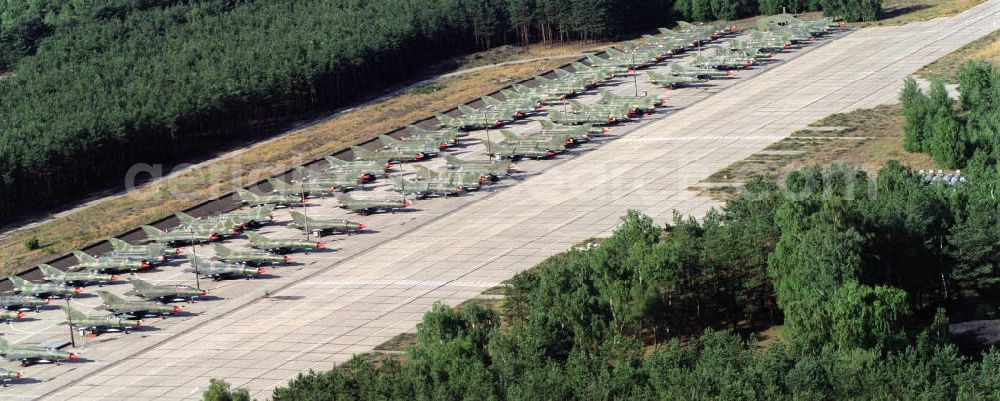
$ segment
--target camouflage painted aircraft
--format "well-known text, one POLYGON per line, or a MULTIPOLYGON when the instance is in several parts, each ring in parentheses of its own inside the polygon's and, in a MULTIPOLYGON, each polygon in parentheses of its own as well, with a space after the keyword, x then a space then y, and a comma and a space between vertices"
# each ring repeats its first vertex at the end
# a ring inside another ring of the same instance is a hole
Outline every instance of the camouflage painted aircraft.
POLYGON ((145 241, 172 246, 189 245, 195 243, 203 243, 217 241, 221 238, 217 235, 176 231, 165 232, 149 225, 141 227, 147 237, 145 241))
POLYGON ((322 249, 326 247, 325 243, 308 241, 297 239, 277 239, 267 238, 262 234, 251 232, 244 233, 250 241, 249 245, 253 248, 281 254, 285 254, 299 250, 303 250, 322 249))
POLYGON ((376 161, 359 160, 351 161, 345 161, 332 156, 323 157, 329 164, 326 170, 332 172, 356 177, 364 182, 375 180, 378 175, 385 172, 385 170, 393 166, 387 165, 378 166, 376 161))
POLYGON ((692 76, 665 75, 657 73, 653 71, 648 71, 647 75, 652 83, 659 86, 670 89, 674 89, 696 85, 707 82, 692 76))
POLYGON ((35 297, 26 295, 15 294, 8 294, 6 295, 0 295, 0 308, 7 310, 24 311, 33 310, 38 312, 43 305, 50 304, 51 300, 49 299, 39 299, 35 297))
POLYGON ((375 161, 380 163, 384 163, 385 167, 383 171, 391 168, 394 163, 410 162, 423 160, 427 157, 424 153, 416 152, 406 152, 389 149, 382 149, 375 151, 371 151, 358 146, 353 146, 352 150, 357 161, 358 160, 375 161))
POLYGON ((549 120, 557 124, 570 125, 590 124, 593 125, 607 125, 620 123, 628 119, 628 107, 606 107, 584 106, 579 109, 575 109, 571 112, 562 112, 555 110, 548 111, 549 120))
POLYGON ((379 139, 383 146, 382 150, 388 150, 406 153, 422 154, 426 157, 432 157, 437 156, 442 148, 441 143, 436 141, 429 141, 417 139, 409 140, 398 140, 387 135, 380 135, 379 139))
POLYGON ((510 89, 504 89, 500 91, 506 100, 504 101, 517 102, 524 102, 539 105, 536 107, 540 107, 544 106, 545 102, 544 96, 529 88, 522 86, 524 85, 515 84, 515 86, 510 89), (521 90, 514 90, 518 88, 521 90))
POLYGON ((78 250, 72 252, 78 261, 76 266, 80 270, 85 270, 107 274, 116 274, 137 272, 141 270, 148 269, 152 267, 149 263, 125 257, 107 256, 96 258, 78 250))
MULTIPOLYGON (((598 68, 614 68, 619 69, 623 68, 629 73, 633 71, 642 64, 641 60, 632 60, 630 56, 628 59, 606 58, 602 58, 592 54, 588 54, 586 57, 591 66, 598 68)), ((648 67, 648 62, 646 62, 646 63, 648 67)))
POLYGON ((429 197, 433 197, 457 195, 461 194, 464 189, 460 186, 454 186, 442 181, 434 180, 413 181, 397 176, 391 176, 389 179, 395 192, 400 192, 404 196, 408 196, 412 195, 419 199, 425 199, 429 197))
POLYGON ((41 264, 37 266, 46 281, 68 285, 75 287, 82 287, 94 283, 102 286, 119 279, 117 275, 99 274, 92 272, 66 272, 55 268, 47 264, 41 264))
POLYGON ((249 206, 259 206, 271 204, 279 206, 286 206, 301 204, 303 200, 299 197, 283 195, 257 195, 245 189, 239 188, 236 191, 237 195, 240 199, 240 202, 249 206))
POLYGON ((397 210, 406 208, 411 206, 411 203, 405 198, 397 200, 393 199, 360 199, 354 198, 346 194, 336 194, 334 195, 340 204, 340 207, 358 214, 365 215, 380 211, 388 211, 394 214, 397 210))
POLYGON ((133 290, 126 292, 125 295, 135 295, 147 299, 151 299, 163 302, 176 302, 185 301, 192 302, 199 297, 207 295, 207 290, 200 290, 193 287, 180 285, 154 285, 138 278, 132 277, 129 280, 133 286, 133 290))
MULTIPOLYGON (((512 84, 513 92, 523 97, 538 98, 540 102, 546 103, 557 102, 571 96, 575 95, 575 91, 565 91, 559 88, 549 88, 541 87, 531 88, 521 84, 512 84)), ((505 93, 505 97, 507 92, 500 92, 505 93)))
POLYGON ((355 187, 365 180, 357 174, 332 170, 319 171, 308 169, 304 167, 295 168, 302 177, 303 184, 329 188, 331 192, 344 192, 355 189, 355 187))
POLYGON ((181 253, 179 249, 170 251, 165 244, 154 243, 145 245, 132 245, 118 238, 109 238, 108 240, 115 251, 104 253, 105 256, 127 257, 152 264, 157 264, 167 262, 169 256, 177 255, 181 253))
POLYGON ((457 144, 460 138, 468 137, 468 132, 462 132, 456 129, 430 130, 424 129, 414 125, 407 125, 408 130, 404 137, 404 140, 415 140, 430 141, 438 144, 441 149, 457 144))
POLYGON ((627 106, 630 114, 635 114, 653 112, 657 107, 666 106, 666 99, 662 99, 655 95, 650 95, 637 97, 616 95, 609 91, 600 89, 601 103, 615 106, 627 106))
POLYGON ((52 347, 48 347, 39 345, 22 345, 11 343, 5 337, 0 337, 0 351, 7 360, 20 362, 21 366, 28 366, 36 364, 51 363, 60 364, 65 361, 75 360, 79 357, 77 354, 58 350, 52 347))
POLYGON ((687 77, 699 79, 709 79, 720 78, 733 75, 733 71, 720 71, 708 68, 686 67, 678 63, 667 63, 671 75, 681 77, 687 77))
POLYGON ((677 54, 682 53, 686 50, 686 46, 692 41, 685 37, 681 37, 677 35, 667 36, 655 36, 644 34, 642 37, 645 43, 651 46, 655 46, 663 51, 673 54, 677 54))
POLYGON ((480 99, 486 104, 486 108, 497 109, 508 109, 513 110, 515 118, 519 118, 533 114, 543 107, 539 101, 529 98, 515 98, 502 101, 490 96, 482 96, 480 99))
POLYGON ((94 315, 87 315, 68 306, 61 307, 67 316, 67 320, 62 324, 69 324, 74 328, 85 332, 89 332, 87 336, 96 336, 103 333, 120 332, 130 334, 132 330, 142 326, 142 320, 132 320, 123 318, 108 314, 94 315))
POLYGON ((192 255, 187 258, 193 267, 184 270, 187 272, 195 272, 204 277, 209 277, 217 281, 225 279, 238 278, 250 279, 263 274, 267 271, 262 267, 251 267, 238 264, 203 259, 195 255, 192 255))
POLYGON ((440 127, 465 131, 497 127, 502 126, 504 122, 501 120, 495 119, 491 119, 481 116, 472 116, 452 117, 442 114, 438 114, 434 116, 438 121, 440 127))
MULTIPOLYGON (((414 166, 416 172, 422 181, 417 182, 429 182, 434 183, 444 192, 448 192, 455 191, 459 189, 465 191, 475 191, 480 189, 483 182, 491 178, 490 176, 478 171, 458 169, 447 169, 443 171, 434 171, 424 166, 414 166)), ((408 180, 405 184, 409 184, 408 180)), ((462 191, 457 191, 456 194, 462 191)))
POLYGON ((512 146, 505 144, 496 143, 491 141, 486 141, 487 152, 490 156, 502 159, 518 160, 527 158, 538 159, 555 156, 558 153, 552 149, 557 149, 561 150, 562 144, 554 144, 551 146, 512 146))
POLYGON ((566 134, 570 135, 575 139, 578 137, 591 137, 609 132, 609 129, 605 127, 595 127, 591 124, 575 125, 564 125, 545 120, 539 120, 542 127, 542 133, 547 135, 566 134))
POLYGON ((446 162, 446 168, 454 170, 458 170, 478 174, 481 176, 490 176, 493 180, 502 175, 506 175, 510 174, 510 170, 514 168, 514 164, 501 161, 489 160, 463 160, 453 155, 444 155, 446 162))
MULTIPOLYGON (((271 178, 267 180, 272 187, 274 192, 278 194, 287 196, 308 197, 312 195, 317 195, 322 197, 340 191, 340 187, 322 185, 318 183, 305 181, 294 183, 288 183, 276 178, 271 178)), ((353 183, 348 187, 353 189, 353 183)))
POLYGON ((269 204, 265 205, 259 206, 244 210, 238 210, 222 214, 218 217, 232 220, 239 223, 242 227, 247 228, 260 227, 266 222, 273 221, 273 217, 272 215, 275 205, 273 204, 269 204))
POLYGON ((534 80, 540 88, 544 88, 558 93, 562 93, 569 97, 576 96, 592 88, 596 85, 592 83, 585 77, 580 77, 570 76, 565 78, 549 79, 542 76, 535 76, 534 80))
POLYGON ((562 134, 546 135, 541 133, 527 134, 517 134, 507 130, 501 130, 501 133, 504 138, 504 143, 510 146, 529 146, 546 145, 561 142, 564 147, 572 146, 578 143, 570 134, 562 134))
POLYGON ((233 263, 245 264, 249 266, 275 265, 281 263, 288 263, 291 259, 287 256, 283 256, 261 251, 235 251, 220 244, 214 244, 213 249, 215 253, 211 258, 213 260, 223 261, 233 263))
POLYGON ((8 276, 8 278, 14 286, 17 293, 44 299, 49 298, 70 296, 82 293, 83 288, 79 287, 67 287, 62 285, 46 283, 33 283, 16 276, 8 276))
POLYGON ((7 387, 9 381, 10 382, 24 377, 24 372, 20 371, 11 371, 6 369, 0 368, 0 386, 7 387))
POLYGON ((95 292, 102 298, 102 305, 97 307, 98 310, 106 310, 117 316, 124 316, 130 319, 139 319, 151 316, 158 316, 165 318, 169 315, 177 314, 183 312, 183 307, 161 304, 157 302, 147 301, 129 301, 115 295, 106 291, 100 290, 95 292))
POLYGON ((236 235, 243 230, 243 225, 234 219, 226 217, 217 217, 204 219, 196 218, 185 213, 181 212, 176 212, 175 217, 182 223, 172 231, 191 232, 206 234, 214 234, 221 237, 236 235))
POLYGON ((0 310, 0 320, 10 325, 14 320, 24 318, 24 313, 21 311, 16 311, 0 310))
POLYGON ((291 210, 290 215, 293 220, 288 226, 296 228, 304 231, 308 231, 319 237, 321 237, 329 233, 343 233, 347 234, 356 233, 366 229, 365 225, 361 223, 345 219, 319 219, 309 217, 291 210))

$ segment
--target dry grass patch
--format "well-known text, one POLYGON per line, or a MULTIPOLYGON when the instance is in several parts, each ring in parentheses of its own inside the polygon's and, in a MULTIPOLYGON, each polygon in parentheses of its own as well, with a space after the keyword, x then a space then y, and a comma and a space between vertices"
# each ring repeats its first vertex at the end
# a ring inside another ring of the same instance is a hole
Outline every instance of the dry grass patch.
POLYGON ((914 74, 929 79, 940 79, 948 83, 958 84, 958 72, 961 66, 971 60, 982 60, 1000 66, 1000 29, 976 40, 941 58, 923 67, 914 74))
POLYGON ((232 191, 235 187, 246 186, 312 160, 337 152, 386 132, 450 108, 460 103, 508 86, 507 80, 527 79, 563 64, 565 60, 539 60, 525 63, 486 69, 443 79, 435 83, 442 88, 431 93, 407 93, 382 99, 334 117, 315 122, 263 144, 255 145, 243 152, 205 165, 118 197, 107 200, 25 230, 0 240, 0 269, 5 273, 18 272, 50 259, 54 254, 64 254, 99 240, 156 220, 232 191), (45 247, 29 251, 23 243, 31 237, 37 237, 45 247))
MULTIPOLYGON (((849 163, 873 174, 883 167, 888 160, 898 160, 904 165, 917 169, 938 168, 926 154, 905 152, 902 148, 903 126, 905 120, 900 105, 891 105, 832 115, 810 125, 816 129, 801 130, 753 155, 713 174, 703 182, 715 184, 733 184, 745 182, 754 176, 761 176, 768 179, 779 180, 789 172, 811 165, 826 165, 834 163, 849 163), (838 127, 828 130, 824 127, 838 127)), ((721 201, 731 199, 740 192, 737 186, 721 186, 703 187, 696 186, 689 189, 721 201)))

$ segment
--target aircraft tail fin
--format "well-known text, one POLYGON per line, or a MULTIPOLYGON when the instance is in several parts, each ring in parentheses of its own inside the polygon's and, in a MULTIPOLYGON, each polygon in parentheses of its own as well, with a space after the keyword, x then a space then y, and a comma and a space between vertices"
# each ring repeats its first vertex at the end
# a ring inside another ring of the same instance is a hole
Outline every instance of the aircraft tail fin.
POLYGON ((504 129, 505 130, 499 130, 506 141, 515 141, 521 139, 522 139, 522 137, 508 130, 504 129))
POLYGON ((387 146, 397 145, 402 142, 398 140, 387 135, 380 135, 378 138, 383 144, 387 146))
POLYGON ((460 165, 462 164, 462 160, 451 154, 450 154, 445 153, 443 157, 448 164, 453 165, 460 165))
POLYGON ((181 223, 186 224, 190 224, 197 220, 196 218, 186 213, 182 212, 176 212, 175 215, 181 223))
POLYGON ((503 102, 497 99, 490 96, 482 96, 481 99, 484 103, 485 104, 491 106, 498 106, 502 104, 503 104, 503 102))
POLYGON ((254 201, 258 198, 257 195, 256 195, 249 191, 245 189, 241 188, 236 188, 236 192, 241 199, 245 201, 254 201))
POLYGON ((574 75, 574 74, 560 68, 558 68, 554 70, 555 74, 561 78, 566 77, 570 77, 574 75))
POLYGON ((64 305, 62 308, 69 318, 79 321, 86 320, 87 316, 81 312, 74 309, 68 305, 64 305))
POLYGON ((99 291, 95 291, 102 300, 104 305, 115 303, 123 303, 126 301, 122 298, 118 297, 118 296, 107 291, 101 290, 97 290, 99 291))
POLYGON ((347 162, 333 156, 325 156, 324 159, 328 162, 331 167, 346 164, 347 162))
POLYGON ((220 257, 224 257, 229 255, 233 252, 231 250, 223 245, 216 243, 214 244, 213 245, 213 249, 216 255, 220 257))
POLYGON ((544 131, 545 130, 550 130, 555 128, 556 124, 550 121, 544 120, 539 120, 540 123, 544 131))
POLYGON ((41 271, 44 277, 49 278, 57 276, 61 274, 62 272, 50 265, 42 263, 38 265, 39 270, 41 271))
POLYGON ((287 192, 290 189, 291 185, 279 179, 275 178, 269 178, 268 181, 275 191, 281 193, 287 192))
POLYGON ((6 338, 2 337, 0 337, 0 350, 4 350, 5 351, 9 350, 12 346, 12 345, 6 338))
POLYGON ((19 277, 13 275, 9 275, 8 279, 17 289, 26 285, 30 285, 31 283, 19 277))
POLYGON ((79 250, 74 250, 73 253, 77 260, 82 263, 88 263, 88 262, 92 263, 97 261, 97 259, 92 256, 85 253, 79 250))
POLYGON ((245 231, 244 233, 251 242, 258 242, 267 239, 262 234, 250 231, 245 231))
POLYGON ((352 150, 354 154, 355 160, 365 160, 370 158, 375 154, 372 152, 359 146, 352 146, 352 150))
POLYGON ((307 222, 311 221, 311 219, 304 215, 296 211, 290 211, 289 213, 293 220, 297 225, 301 227, 305 227, 307 222))
POLYGON ((115 250, 121 250, 129 247, 130 245, 126 242, 120 239, 112 237, 108 239, 109 242, 115 250))
POLYGON ((605 89, 599 89, 599 93, 602 98, 603 99, 607 100, 611 100, 619 97, 615 95, 609 91, 605 89))
POLYGON ((413 166, 417 173, 420 177, 425 179, 429 179, 433 178, 439 174, 424 166, 416 164, 413 166))
POLYGON ((138 290, 142 290, 147 289, 153 287, 149 283, 143 280, 136 277, 129 277, 128 279, 133 286, 134 289, 138 290))
POLYGON ((417 135, 424 135, 430 132, 432 132, 431 131, 424 129, 415 125, 409 125, 408 124, 407 129, 409 129, 412 134, 417 135))
POLYGON ((461 104, 457 106, 457 108, 461 113, 465 115, 474 114, 478 111, 477 110, 463 104, 461 104))

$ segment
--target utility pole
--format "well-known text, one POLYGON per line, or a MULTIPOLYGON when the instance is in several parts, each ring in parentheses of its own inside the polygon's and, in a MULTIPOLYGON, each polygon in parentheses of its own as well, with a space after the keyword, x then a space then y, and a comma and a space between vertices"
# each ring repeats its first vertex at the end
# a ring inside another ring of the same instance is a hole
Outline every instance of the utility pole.
POLYGON ((66 303, 68 323, 70 333, 71 337, 71 341, 72 347, 76 348, 75 335, 74 330, 75 330, 72 319, 72 314, 70 311, 69 295, 64 296, 66 303))
POLYGON ((190 239, 192 248, 192 264, 194 268, 194 272, 196 280, 196 288, 201 291, 200 284, 200 275, 198 263, 196 262, 197 258, 196 251, 196 246, 194 234, 194 230, 193 226, 189 226, 190 239))
MULTIPOLYGON (((488 160, 491 161, 493 160, 493 156, 491 148, 491 143, 489 133, 489 127, 486 127, 487 153, 488 160)), ((405 197, 405 191, 404 193, 404 199, 405 197)))
POLYGON ((306 198, 304 190, 304 182, 303 184, 304 177, 300 177, 300 182, 299 180, 300 188, 300 192, 302 208, 304 220, 304 226, 306 238, 307 241, 310 241, 310 231, 309 233, 307 210, 306 198))
POLYGON ((635 96, 638 97, 637 74, 638 76, 637 68, 638 68, 635 63, 635 51, 634 48, 631 54, 632 59, 633 75, 635 91, 635 96))

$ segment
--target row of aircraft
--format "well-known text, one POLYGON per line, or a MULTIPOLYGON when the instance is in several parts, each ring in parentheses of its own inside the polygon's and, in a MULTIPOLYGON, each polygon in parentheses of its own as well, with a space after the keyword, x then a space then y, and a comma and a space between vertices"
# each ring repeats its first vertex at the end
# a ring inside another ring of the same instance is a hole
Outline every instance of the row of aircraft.
MULTIPOLYGON (((273 223, 276 208, 287 208, 291 220, 288 226, 319 237, 335 234, 351 235, 365 232, 369 228, 359 220, 310 218, 295 209, 313 198, 332 196, 345 211, 361 215, 383 212, 393 213, 411 206, 414 199, 451 196, 473 191, 513 173, 517 160, 550 158, 609 132, 608 126, 638 119, 667 105, 665 100, 655 95, 621 96, 599 87, 621 76, 635 74, 690 50, 712 50, 711 56, 699 51, 687 66, 670 60, 659 72, 645 72, 651 83, 671 90, 733 75, 733 70, 752 67, 758 60, 829 32, 832 20, 802 21, 788 15, 765 19, 742 40, 713 43, 735 30, 730 24, 706 25, 679 23, 676 29, 660 28, 660 36, 645 35, 642 44, 627 42, 622 50, 608 50, 604 57, 589 54, 585 61, 570 63, 570 69, 556 69, 552 78, 536 77, 530 85, 517 84, 500 92, 502 100, 491 96, 481 98, 483 106, 478 109, 463 105, 457 107, 458 116, 437 115, 438 129, 426 129, 411 124, 400 138, 380 136, 380 149, 352 148, 353 161, 327 156, 325 169, 297 168, 297 180, 269 179, 270 193, 258 194, 242 188, 235 191, 242 208, 202 219, 176 212, 179 225, 169 230, 141 226, 146 238, 141 245, 110 238, 112 250, 96 257, 76 250, 76 265, 64 271, 45 264, 37 266, 45 282, 31 282, 15 276, 8 277, 15 288, 14 294, 0 294, 0 318, 9 323, 44 307, 54 299, 74 297, 90 285, 105 286, 126 278, 132 288, 123 297, 104 290, 95 290, 102 302, 97 313, 87 314, 65 305, 66 323, 89 335, 116 332, 129 333, 141 327, 146 318, 176 316, 184 311, 179 302, 193 302, 208 295, 206 290, 184 285, 158 285, 140 278, 137 274, 160 267, 182 257, 186 259, 191 273, 216 280, 261 277, 268 267, 290 263, 290 252, 326 249, 324 242, 292 238, 271 238, 254 230, 273 223), (482 140, 487 157, 476 160, 462 159, 448 152, 482 128, 498 131, 502 141, 482 140), (375 199, 351 195, 382 178, 399 198, 375 199), (421 164, 412 164, 415 179, 389 173, 401 164, 419 162, 434 158, 444 159, 443 167, 435 170, 421 164), (534 131, 519 134, 505 128, 510 123, 544 114, 534 131), (212 256, 183 255, 181 247, 210 243, 212 256), (573 98, 596 90, 600 99, 591 105, 573 98), (222 242, 243 237, 249 250, 234 249, 222 242), (545 106, 562 104, 562 111, 545 106)), ((0 337, 0 351, 6 359, 24 364, 57 363, 78 359, 78 355, 47 344, 19 345, 0 337)), ((21 378, 21 373, 0 369, 0 382, 21 378)))

